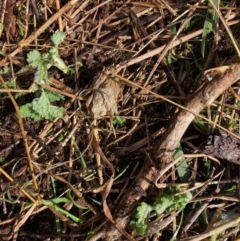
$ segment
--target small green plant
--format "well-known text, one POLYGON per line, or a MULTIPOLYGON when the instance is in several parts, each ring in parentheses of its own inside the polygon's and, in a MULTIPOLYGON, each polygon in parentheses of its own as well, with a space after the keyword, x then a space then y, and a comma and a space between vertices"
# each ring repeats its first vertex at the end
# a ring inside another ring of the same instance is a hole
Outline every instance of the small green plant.
POLYGON ((53 47, 49 49, 48 53, 41 54, 38 50, 34 50, 28 53, 27 60, 30 66, 36 68, 35 77, 35 81, 31 90, 36 93, 37 97, 30 103, 24 105, 20 107, 20 110, 22 117, 29 117, 37 121, 43 119, 52 119, 56 117, 61 118, 63 114, 63 108, 52 105, 52 102, 63 100, 64 96, 53 92, 44 90, 40 85, 42 84, 49 85, 48 80, 48 69, 53 66, 57 67, 59 69, 65 73, 72 72, 70 68, 66 66, 64 62, 60 57, 58 51, 58 45, 62 42, 65 37, 65 33, 61 32, 57 32, 52 35, 51 40, 53 44, 53 47))
POLYGON ((144 202, 141 203, 136 209, 131 217, 130 226, 135 229, 138 234, 140 235, 144 235, 147 228, 146 221, 147 217, 148 217, 155 213, 158 217, 159 216, 165 212, 168 213, 174 210, 182 210, 190 200, 192 196, 190 192, 179 195, 175 195, 181 191, 182 190, 178 187, 172 187, 167 190, 163 195, 157 198, 153 205, 148 204, 144 202))
MULTIPOLYGON (((8 80, 10 81, 6 81, 6 84, 9 89, 13 89, 14 87, 14 80, 12 79, 8 80)), ((3 89, 4 87, 1 82, 0 84, 0 89, 3 89)), ((0 73, 1 75, 1 71, 0 73)))
POLYGON ((119 128, 123 127, 126 123, 126 119, 118 116, 115 116, 112 121, 112 122, 115 127, 115 128, 119 128))
POLYGON ((54 98, 56 102, 57 101, 65 98, 62 95, 58 94, 53 95, 53 92, 46 91, 42 90, 41 95, 39 98, 35 98, 32 102, 24 105, 20 107, 20 110, 22 117, 29 117, 35 120, 36 121, 38 121, 42 119, 51 119, 55 117, 62 118, 63 108, 52 105, 51 103, 54 98), (51 99, 52 98, 50 96, 55 97, 51 99))
MULTIPOLYGON (((4 67, 0 69, 0 74, 3 75, 9 75, 11 72, 10 67, 6 66, 4 66, 4 67)), ((2 86, 2 85, 1 84, 1 86, 2 86)))

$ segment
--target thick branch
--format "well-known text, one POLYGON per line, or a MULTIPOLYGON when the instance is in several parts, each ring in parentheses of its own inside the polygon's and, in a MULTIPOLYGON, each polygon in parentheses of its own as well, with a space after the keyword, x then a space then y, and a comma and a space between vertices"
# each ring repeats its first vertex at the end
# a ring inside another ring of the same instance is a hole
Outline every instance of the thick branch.
POLYGON ((176 146, 176 145, 181 139, 186 130, 190 124, 194 119, 196 114, 197 114, 203 109, 207 106, 212 104, 215 99, 233 84, 240 79, 240 64, 232 64, 232 65, 224 67, 213 69, 217 74, 212 81, 208 81, 193 95, 185 105, 186 110, 182 110, 177 113, 176 116, 171 123, 170 126, 158 143, 155 145, 156 147, 154 154, 158 160, 161 168, 165 166, 168 163, 172 161, 172 153, 176 146), (222 68, 225 72, 220 72, 222 68), (189 109, 192 113, 188 112, 189 109))

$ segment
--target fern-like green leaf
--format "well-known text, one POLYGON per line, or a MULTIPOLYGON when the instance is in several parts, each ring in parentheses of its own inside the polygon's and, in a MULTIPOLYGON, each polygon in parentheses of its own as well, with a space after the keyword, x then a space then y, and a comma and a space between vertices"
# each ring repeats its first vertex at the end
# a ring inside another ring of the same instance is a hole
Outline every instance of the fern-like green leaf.
POLYGON ((172 187, 167 190, 164 194, 157 198, 153 205, 148 204, 143 202, 136 208, 131 217, 130 226, 135 229, 138 234, 143 235, 144 235, 147 228, 146 222, 148 222, 147 218, 150 213, 154 210, 158 217, 159 216, 163 213, 165 212, 169 213, 173 210, 182 210, 190 200, 192 196, 190 192, 179 195, 174 195, 181 191, 182 190, 178 187, 172 187))
POLYGON ((10 67, 6 66, 4 66, 4 67, 0 69, 0 75, 10 75, 11 71, 10 67))
POLYGON ((44 90, 46 91, 44 91, 49 101, 52 102, 63 100, 65 99, 63 95, 50 91, 44 90))
POLYGON ((41 84, 49 85, 48 80, 48 69, 53 66, 57 67, 65 73, 68 73, 69 69, 59 55, 57 46, 62 42, 66 35, 65 33, 61 32, 56 32, 51 36, 51 40, 54 46, 54 47, 50 48, 48 52, 41 54, 38 50, 34 50, 28 53, 27 58, 28 63, 33 67, 37 67, 35 74, 35 79, 36 83, 34 87, 33 92, 35 92, 41 89, 41 96, 33 100, 32 102, 20 107, 20 112, 21 110, 22 117, 29 117, 37 121, 43 119, 52 119, 56 117, 61 118, 63 114, 63 108, 57 107, 51 104, 51 102, 59 101, 64 99, 64 96, 49 91, 45 91, 41 88, 41 84))
POLYGON ((142 202, 137 208, 134 212, 132 216, 132 219, 130 223, 130 226, 135 229, 138 234, 143 235, 144 235, 145 231, 147 227, 146 223, 145 225, 145 221, 146 219, 148 214, 153 210, 152 206, 144 202, 142 202))
POLYGON ((137 212, 136 216, 138 220, 139 223, 143 223, 145 220, 145 219, 147 216, 152 210, 153 209, 152 206, 144 202, 143 201, 140 205, 140 206, 137 207, 137 212))
MULTIPOLYGON (((11 79, 10 80, 5 82, 5 83, 9 89, 13 89, 14 87, 14 81, 15 80, 11 79)), ((0 83, 0 89, 4 89, 4 85, 3 87, 2 83, 0 83)))
POLYGON ((20 107, 20 110, 22 117, 29 117, 37 121, 44 119, 51 120, 56 117, 58 118, 62 118, 64 109, 60 107, 52 106, 47 96, 43 90, 42 93, 40 97, 33 100, 32 103, 29 103, 20 107))
POLYGON ((64 32, 58 31, 56 32, 51 36, 51 40, 55 47, 56 46, 57 46, 62 42, 66 35, 64 32))
POLYGON ((37 67, 41 62, 41 57, 42 59, 41 53, 37 50, 34 50, 30 51, 27 55, 27 60, 29 64, 33 67, 37 67))

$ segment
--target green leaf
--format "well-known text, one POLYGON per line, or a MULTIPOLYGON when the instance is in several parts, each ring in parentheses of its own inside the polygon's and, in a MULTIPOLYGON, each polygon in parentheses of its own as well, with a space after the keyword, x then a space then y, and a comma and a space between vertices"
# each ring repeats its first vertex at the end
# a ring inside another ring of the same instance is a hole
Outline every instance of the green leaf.
POLYGON ((5 161, 4 157, 0 155, 0 163, 4 162, 5 161))
MULTIPOLYGON (((11 79, 10 80, 6 82, 6 84, 9 89, 13 89, 14 87, 14 81, 15 80, 11 79)), ((0 89, 4 89, 4 85, 3 87, 2 83, 0 83, 0 89)))
MULTIPOLYGON (((182 183, 183 182, 188 182, 190 178, 190 173, 188 165, 185 159, 186 158, 182 158, 176 163, 178 175, 182 183)), ((173 154, 173 158, 176 159, 184 154, 182 150, 181 144, 179 142, 176 146, 176 147, 173 154)))
POLYGON ((71 75, 75 74, 75 69, 68 67, 68 74, 71 75))
POLYGON ((228 192, 235 192, 237 188, 236 185, 231 184, 233 185, 231 186, 224 191, 228 192))
POLYGON ((144 224, 150 220, 146 220, 146 219, 152 211, 155 211, 158 217, 159 216, 164 212, 168 213, 172 211, 173 210, 182 210, 190 200, 192 197, 191 193, 189 192, 179 195, 175 195, 180 192, 182 190, 178 187, 171 187, 162 195, 156 199, 152 206, 148 204, 143 202, 136 208, 131 217, 130 226, 135 229, 138 234, 143 235, 144 235, 148 225, 144 224))
POLYGON ((52 91, 44 90, 46 91, 44 91, 49 101, 52 102, 63 100, 66 98, 62 95, 57 93, 56 93, 52 91))
POLYGON ((142 202, 137 208, 136 218, 138 219, 138 223, 142 223, 146 220, 145 219, 147 216, 152 210, 152 206, 147 204, 148 203, 142 202))
POLYGON ((236 130, 234 129, 238 128, 238 124, 239 120, 237 118, 236 120, 232 120, 230 123, 230 129, 232 130, 236 130))
POLYGON ((42 57, 39 51, 37 50, 34 50, 30 51, 27 55, 27 60, 29 64, 33 67, 37 67, 41 62, 42 57))
POLYGON ((70 202, 68 201, 70 200, 64 197, 57 197, 59 198, 49 199, 51 200, 46 200, 42 199, 41 202, 41 204, 51 206, 53 206, 57 204, 70 202))
POLYGON ((55 57, 53 62, 53 66, 57 67, 58 68, 61 70, 66 74, 67 74, 68 70, 68 68, 64 62, 60 57, 55 57))
POLYGON ((126 123, 126 119, 118 116, 116 116, 114 117, 112 122, 115 127, 118 128, 123 127, 126 123))
POLYGON ((170 212, 174 210, 182 210, 190 200, 192 197, 191 193, 189 192, 179 195, 175 195, 180 192, 181 192, 181 189, 178 187, 170 187, 163 195, 157 198, 152 207, 154 207, 153 208, 159 217, 163 212, 170 212))
POLYGON ((38 84, 43 84, 47 85, 49 84, 48 81, 48 74, 47 65, 43 62, 41 62, 38 66, 38 67, 35 73, 35 79, 36 79, 38 84))
POLYGON ((10 67, 6 66, 4 66, 4 67, 0 69, 0 75, 10 75, 11 71, 10 67))
POLYGON ((171 196, 173 197, 173 201, 172 205, 167 208, 166 211, 167 212, 169 212, 173 210, 181 210, 188 204, 192 197, 191 193, 189 192, 184 193, 180 195, 175 195, 183 190, 180 189, 182 188, 176 187, 170 187, 166 193, 168 193, 165 195, 171 196))
POLYGON ((54 46, 58 46, 63 40, 66 36, 66 34, 64 32, 59 31, 55 32, 51 37, 51 40, 54 45, 54 46))
POLYGON ((67 211, 56 205, 55 204, 54 208, 57 212, 58 211, 66 217, 70 218, 71 219, 75 222, 79 224, 83 223, 83 219, 82 221, 79 217, 75 216, 71 213, 67 211))
POLYGON ((62 118, 64 109, 60 107, 58 107, 51 105, 49 100, 47 97, 47 96, 43 90, 40 98, 37 98, 32 101, 32 102, 20 107, 20 110, 22 117, 29 117, 37 121, 44 119, 50 120, 56 117, 58 118, 62 118))
POLYGON ((34 92, 42 89, 42 91, 40 98, 35 98, 32 102, 25 105, 20 108, 21 113, 23 117, 29 117, 37 121, 43 119, 51 119, 57 117, 61 118, 63 114, 63 108, 57 107, 50 103, 64 99, 64 96, 51 92, 43 90, 40 84, 49 85, 48 80, 48 69, 53 66, 58 68, 65 73, 68 73, 69 69, 64 62, 60 57, 58 51, 57 46, 62 42, 66 35, 62 32, 56 32, 51 36, 51 40, 54 46, 47 52, 41 55, 41 53, 37 50, 30 51, 27 56, 27 60, 29 64, 33 67, 37 67, 34 78, 35 78, 35 85, 33 91, 34 92))
POLYGON ((145 231, 147 227, 147 225, 145 223, 145 219, 146 219, 148 214, 153 210, 151 205, 146 204, 148 203, 142 202, 133 213, 132 216, 132 220, 130 222, 130 226, 134 229, 135 229, 138 234, 143 235, 144 235, 145 231))
POLYGON ((209 176, 211 172, 212 168, 212 163, 211 159, 207 158, 206 158, 203 163, 203 168, 202 166, 201 171, 207 176, 209 176))
MULTIPOLYGON (((203 58, 204 57, 205 47, 208 33, 212 32, 212 31, 216 24, 217 20, 217 15, 215 11, 215 10, 210 7, 209 7, 208 11, 207 11, 203 28, 202 39, 201 50, 203 58)), ((216 6, 218 0, 213 0, 213 2, 216 6)))
POLYGON ((44 57, 46 60, 44 61, 48 62, 48 68, 51 68, 49 67, 54 66, 58 68, 64 72, 66 74, 68 72, 68 68, 64 62, 60 57, 58 53, 58 49, 54 47, 55 48, 50 49, 48 53, 46 53, 44 57))
POLYGON ((46 58, 50 58, 54 60, 55 57, 59 57, 58 49, 56 47, 52 47, 46 55, 46 58))
POLYGON ((143 223, 139 223, 135 221, 131 220, 130 222, 130 226, 134 229, 135 229, 136 232, 140 235, 144 235, 147 228, 147 225, 143 223))
MULTIPOLYGON (((15 83, 16 83, 14 79, 10 79, 10 80, 6 82, 7 87, 10 89, 14 89, 15 87, 15 83)), ((14 96, 15 100, 16 99, 25 94, 26 93, 20 92, 18 94, 17 92, 14 96)), ((4 87, 0 82, 0 90, 3 89, 4 89, 4 87)), ((16 86, 17 90, 19 87, 20 86, 16 86)), ((1 90, 0 92, 0 96, 2 94, 1 90)))
POLYGON ((167 194, 167 193, 157 198, 153 205, 153 207, 157 214, 159 216, 167 210, 165 209, 168 209, 172 204, 173 206, 174 200, 174 194, 170 193, 171 194, 167 194))

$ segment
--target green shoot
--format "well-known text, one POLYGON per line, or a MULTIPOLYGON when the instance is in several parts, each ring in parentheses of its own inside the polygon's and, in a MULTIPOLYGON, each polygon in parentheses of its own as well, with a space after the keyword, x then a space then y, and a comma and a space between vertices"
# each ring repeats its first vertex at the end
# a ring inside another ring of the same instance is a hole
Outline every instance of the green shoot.
POLYGON ((57 32, 51 36, 51 40, 55 47, 58 47, 64 39, 66 35, 64 34, 66 33, 61 32, 57 32))
POLYGON ((68 199, 64 198, 58 198, 54 200, 53 199, 51 200, 43 200, 42 198, 41 202, 43 205, 48 206, 51 208, 52 208, 63 215, 69 218, 76 223, 81 224, 83 221, 81 219, 67 211, 62 208, 58 205, 56 205, 60 202, 64 202, 65 203, 69 201, 68 199))
POLYGON ((0 163, 4 162, 4 160, 5 160, 3 156, 0 155, 0 163))
POLYGON ((190 200, 192 196, 190 192, 179 195, 175 195, 181 191, 182 190, 178 187, 172 187, 174 188, 169 188, 166 193, 156 199, 156 201, 151 205, 144 202, 141 203, 136 209, 133 213, 132 218, 131 216, 130 226, 135 229, 138 234, 143 235, 144 235, 147 228, 146 222, 147 217, 150 216, 153 211, 159 216, 165 212, 168 213, 174 210, 182 210, 190 200))
POLYGON ((183 222, 184 213, 182 212, 181 211, 181 216, 180 221, 178 227, 173 236, 169 241, 175 241, 177 238, 177 236, 180 230, 181 226, 183 222))
POLYGON ((120 116, 116 116, 114 117, 112 122, 115 127, 115 128, 119 128, 123 127, 126 123, 126 119, 124 118, 118 117, 120 116))
POLYGON ((65 73, 72 72, 72 70, 66 66, 64 62, 60 57, 58 51, 58 45, 62 42, 65 37, 65 33, 61 32, 57 32, 52 35, 51 39, 53 46, 47 53, 41 54, 38 50, 34 50, 28 53, 27 60, 30 66, 37 68, 35 74, 35 85, 33 88, 33 92, 38 92, 39 98, 35 98, 32 102, 24 105, 20 107, 20 111, 23 117, 29 117, 37 121, 44 119, 50 120, 56 117, 61 118, 63 114, 63 108, 52 105, 51 103, 57 101, 64 99, 64 97, 56 93, 49 91, 44 91, 40 84, 49 85, 48 80, 48 69, 53 66, 57 67, 59 69, 65 73))
POLYGON ((10 67, 6 66, 4 66, 4 67, 0 69, 0 74, 3 75, 10 75, 11 71, 10 67))
MULTIPOLYGON (((208 34, 212 31, 216 24, 217 20, 217 15, 214 9, 210 8, 209 8, 206 14, 205 20, 203 28, 202 39, 201 49, 202 55, 204 58, 205 47, 208 34)), ((214 2, 214 3, 216 7, 217 1, 217 0, 212 1, 214 2)))
MULTIPOLYGON (((51 183, 52 183, 52 187, 51 192, 53 197, 54 196, 55 199, 57 197, 56 192, 56 188, 55 181, 53 177, 50 177, 51 183)), ((59 234, 61 229, 60 224, 60 220, 55 214, 55 222, 57 234, 58 232, 59 234)), ((55 204, 54 207, 56 206, 55 204)))
POLYGON ((142 202, 137 208, 134 212, 132 216, 132 220, 130 222, 130 226, 135 229, 138 234, 143 235, 144 235, 147 228, 147 225, 145 224, 145 220, 149 213, 154 210, 154 207, 144 202, 142 202))
POLYGON ((129 167, 131 163, 130 163, 114 178, 114 181, 118 180, 127 170, 129 167))
MULTIPOLYGON (((10 80, 6 82, 6 84, 9 89, 13 89, 14 87, 14 81, 15 80, 11 79, 10 80)), ((0 84, 0 89, 3 89, 4 87, 1 82, 0 84)), ((0 72, 0 74, 1 74, 1 73, 0 72)))
POLYGON ((94 236, 95 232, 93 231, 91 231, 87 233, 87 240, 94 236))
POLYGON ((73 138, 73 143, 76 149, 79 154, 79 158, 83 169, 86 170, 87 170, 87 165, 85 160, 79 147, 73 138))
MULTIPOLYGON (((182 183, 183 182, 188 182, 190 178, 190 174, 189 167, 185 159, 186 158, 182 158, 176 163, 178 175, 182 183)), ((182 150, 181 144, 179 143, 178 143, 175 149, 173 154, 173 158, 174 160, 183 155, 184 154, 182 150)))
POLYGON ((50 48, 50 49, 47 53, 41 54, 38 50, 34 50, 28 53, 27 58, 28 63, 33 67, 37 67, 38 69, 36 79, 38 83, 42 83, 47 84, 47 79, 45 78, 49 75, 47 75, 47 70, 52 66, 54 66, 58 68, 64 72, 65 74, 68 73, 69 69, 65 64, 63 60, 60 57, 58 51, 58 46, 66 35, 62 32, 57 32, 52 35, 51 39, 53 43, 54 47, 50 48))

